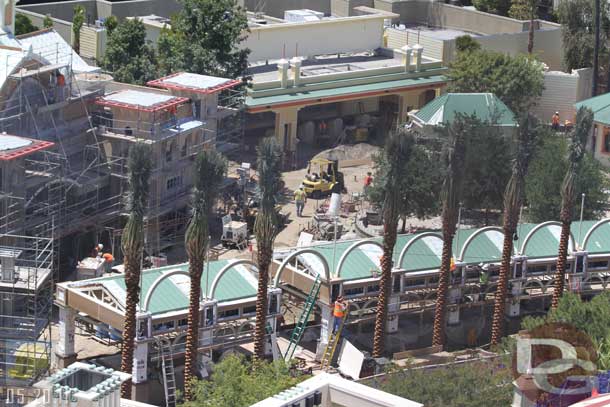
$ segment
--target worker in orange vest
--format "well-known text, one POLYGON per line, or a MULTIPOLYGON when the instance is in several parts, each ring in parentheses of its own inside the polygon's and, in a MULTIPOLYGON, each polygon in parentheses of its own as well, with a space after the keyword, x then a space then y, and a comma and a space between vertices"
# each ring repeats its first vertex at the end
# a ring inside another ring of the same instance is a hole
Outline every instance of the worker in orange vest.
POLYGON ((104 253, 102 256, 102 257, 104 260, 104 268, 106 273, 112 272, 111 271, 113 265, 114 259, 114 258, 112 254, 108 253, 104 253))
POLYGON ((559 130, 560 120, 559 112, 557 110, 554 115, 552 117, 552 128, 555 130, 559 130))
POLYGON ((333 317, 334 315, 333 333, 337 332, 345 315, 347 309, 347 305, 345 301, 341 295, 340 295, 335 302, 334 306, 333 317))

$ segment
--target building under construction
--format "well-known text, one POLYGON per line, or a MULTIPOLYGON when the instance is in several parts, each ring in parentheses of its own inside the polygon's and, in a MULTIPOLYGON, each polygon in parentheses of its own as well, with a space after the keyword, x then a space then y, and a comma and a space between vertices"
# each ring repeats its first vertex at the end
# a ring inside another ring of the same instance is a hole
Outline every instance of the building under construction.
POLYGON ((29 386, 47 370, 51 357, 50 325, 53 282, 71 276, 78 261, 88 256, 96 244, 103 243, 106 251, 120 256, 120 237, 125 218, 123 209, 127 183, 127 159, 130 146, 137 141, 151 145, 153 166, 150 184, 151 194, 146 222, 146 254, 155 257, 184 230, 187 217, 188 194, 192 185, 192 160, 198 152, 220 143, 225 148, 240 144, 242 108, 238 81, 185 73, 181 73, 152 82, 149 87, 139 87, 113 82, 111 77, 88 65, 52 28, 17 37, 13 36, 14 2, 9 0, 9 5, 0 11, 0 144, 0 380, 11 386, 29 386))

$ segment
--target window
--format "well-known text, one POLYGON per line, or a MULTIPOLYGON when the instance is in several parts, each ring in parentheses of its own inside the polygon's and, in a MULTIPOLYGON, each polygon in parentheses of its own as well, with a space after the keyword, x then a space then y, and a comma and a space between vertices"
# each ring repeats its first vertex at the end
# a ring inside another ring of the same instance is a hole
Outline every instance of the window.
POLYGON ((603 152, 610 153, 610 128, 608 127, 604 127, 603 132, 603 147, 602 145, 603 152))
POLYGON ((543 273, 547 272, 547 265, 530 265, 532 266, 528 266, 528 273, 543 273))
POLYGON ((247 315, 254 314, 256 311, 256 306, 254 305, 250 306, 248 306, 243 308, 242 311, 242 315, 247 315))
POLYGON ((166 153, 166 162, 171 162, 173 158, 173 152, 175 148, 175 141, 172 141, 167 144, 166 153))
POLYGON ((575 269, 575 273, 582 273, 584 270, 584 256, 577 256, 576 259, 575 269))
POLYGON ((182 319, 178 321, 178 326, 179 328, 188 326, 188 319, 184 318, 186 319, 182 319))
POLYGON ((379 292, 379 286, 378 284, 376 285, 371 285, 367 286, 367 294, 374 294, 379 292))
POLYGON ((182 176, 176 176, 174 177, 168 178, 166 182, 166 188, 167 190, 171 190, 179 187, 182 186, 182 176))
POLYGON ((393 292, 396 293, 400 292, 401 286, 401 276, 399 275, 395 275, 393 278, 393 292))
POLYGON ((187 136, 184 141, 181 151, 181 156, 184 157, 186 156, 188 151, 189 137, 187 136))
POLYGON ((364 292, 364 287, 358 287, 354 288, 344 288, 344 294, 346 297, 353 296, 362 295, 364 292))
POLYGON ((219 317, 219 319, 222 319, 235 317, 239 316, 239 309, 229 309, 231 310, 227 310, 220 312, 219 317))
POLYGON ((410 287, 425 286, 426 282, 424 278, 420 278, 422 279, 405 279, 405 287, 410 287))
POLYGON ((608 261, 589 261, 587 266, 589 270, 604 270, 608 269, 608 261))

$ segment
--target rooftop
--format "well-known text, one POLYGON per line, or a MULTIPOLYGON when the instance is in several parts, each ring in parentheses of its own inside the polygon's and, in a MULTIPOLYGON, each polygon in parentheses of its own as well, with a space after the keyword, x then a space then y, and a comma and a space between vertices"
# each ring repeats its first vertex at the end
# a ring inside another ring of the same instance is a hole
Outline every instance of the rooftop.
POLYGON ((182 72, 148 82, 148 86, 153 86, 161 88, 176 90, 189 91, 206 94, 218 92, 235 86, 241 83, 241 81, 218 77, 182 72))
POLYGON ((577 103, 574 106, 578 109, 582 107, 586 107, 592 110, 594 114, 594 121, 603 124, 610 125, 610 93, 606 93, 601 95, 590 98, 577 103))
POLYGON ((473 37, 479 37, 480 35, 473 32, 456 29, 437 27, 433 27, 425 25, 415 24, 401 24, 394 27, 394 28, 408 32, 408 36, 413 35, 417 37, 420 33, 424 33, 428 37, 440 40, 451 40, 464 35, 469 35, 473 37))
POLYGON ((35 140, 27 138, 4 134, 0 134, 0 160, 5 161, 25 156, 32 153, 48 148, 54 145, 54 143, 46 141, 35 140))
POLYGON ((111 106, 150 112, 154 112, 182 104, 190 100, 182 97, 177 97, 170 95, 129 89, 112 93, 98 99, 97 103, 104 106, 111 106))
POLYGON ((436 98, 420 109, 411 115, 416 124, 423 126, 437 126, 452 122, 458 113, 476 116, 480 121, 491 123, 498 126, 503 126, 516 127, 517 123, 513 113, 505 104, 492 93, 448 93, 436 98))

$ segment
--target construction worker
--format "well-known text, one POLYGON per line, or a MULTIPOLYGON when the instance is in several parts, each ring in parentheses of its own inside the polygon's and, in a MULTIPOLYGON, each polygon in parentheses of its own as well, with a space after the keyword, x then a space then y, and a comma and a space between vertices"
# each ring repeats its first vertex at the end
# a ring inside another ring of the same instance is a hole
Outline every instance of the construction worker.
POLYGON ((480 293, 479 300, 484 300, 485 296, 485 291, 487 287, 489 279, 488 270, 489 266, 486 264, 480 268, 479 281, 480 289, 480 293))
POLYGON ((104 260, 104 268, 106 273, 110 273, 111 271, 114 260, 114 257, 109 253, 104 253, 102 256, 104 260))
POLYGON ((64 88, 66 84, 65 76, 58 72, 56 77, 57 89, 57 97, 58 101, 63 101, 64 99, 64 88))
POLYGON ((364 188, 363 188, 365 195, 367 194, 369 189, 372 184, 373 180, 372 174, 371 172, 367 172, 367 174, 365 178, 364 179, 364 188))
POLYGON ((560 118, 559 113, 557 110, 554 115, 552 117, 552 128, 555 130, 559 130, 560 122, 560 118))
POLYGON ((345 315, 347 309, 347 305, 345 301, 341 295, 339 295, 334 305, 333 315, 334 319, 333 324, 333 333, 337 332, 340 326, 345 315))
POLYGON ((301 217, 303 212, 304 207, 307 200, 307 195, 303 188, 302 184, 294 193, 294 197, 296 206, 297 214, 298 217, 301 217))

